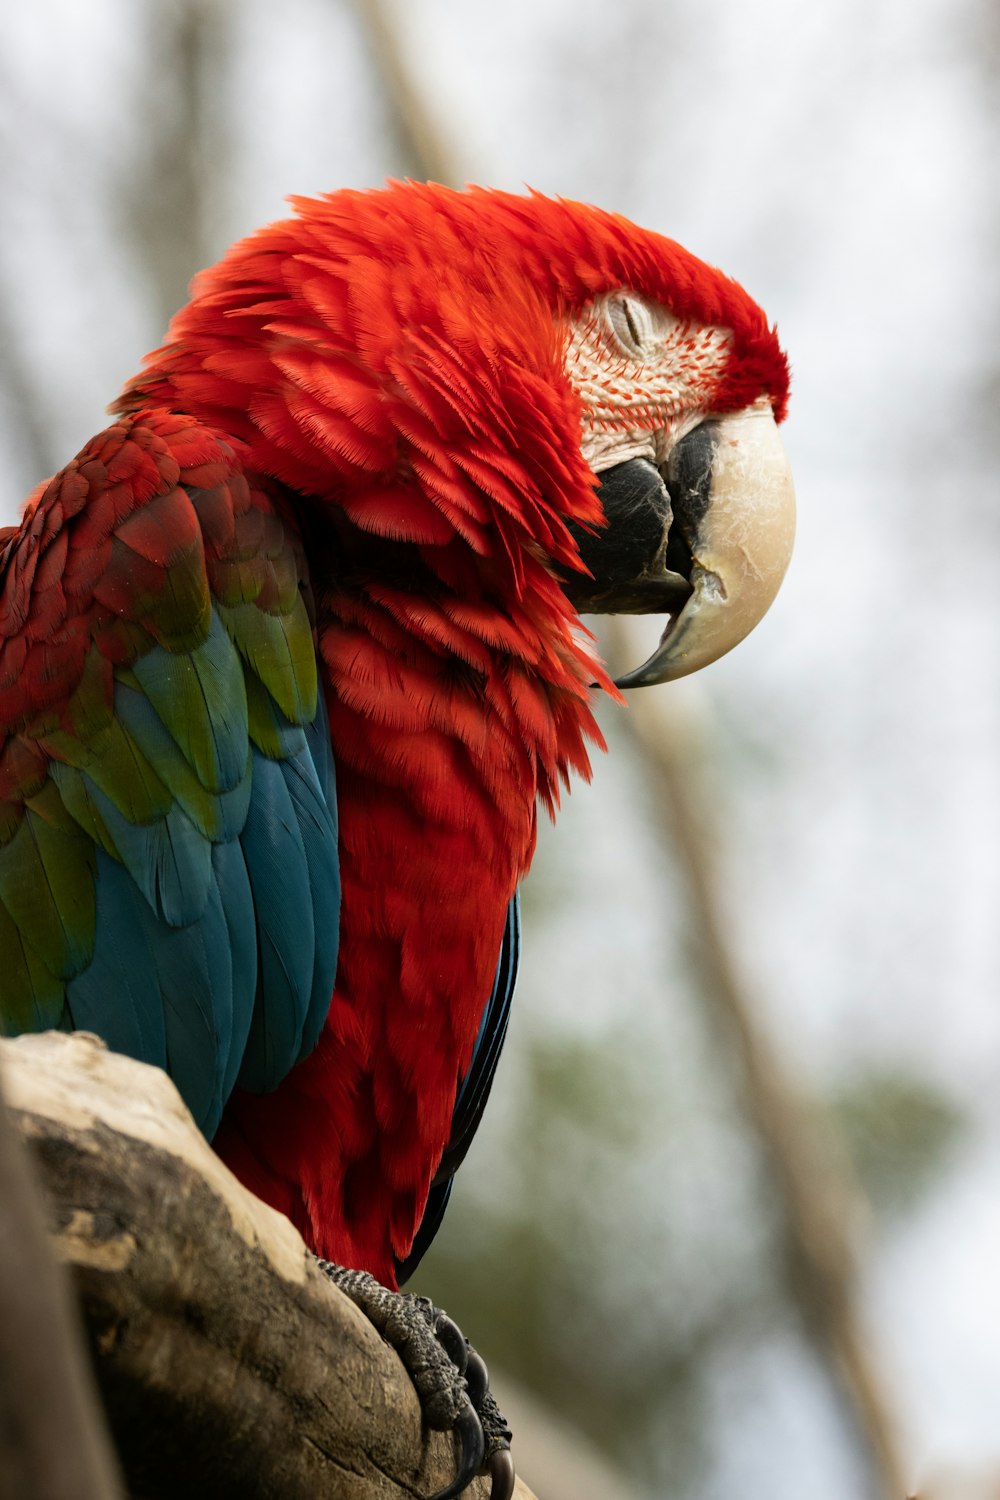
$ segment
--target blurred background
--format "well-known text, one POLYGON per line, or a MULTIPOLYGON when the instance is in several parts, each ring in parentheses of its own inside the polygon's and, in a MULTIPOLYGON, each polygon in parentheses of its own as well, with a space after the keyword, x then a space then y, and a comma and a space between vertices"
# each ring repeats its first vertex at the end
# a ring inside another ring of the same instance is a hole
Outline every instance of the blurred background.
POLYGON ((511 1033, 488 1115, 416 1288, 443 1300, 494 1365, 517 1422, 519 1465, 541 1497, 781 1500, 1000 1496, 1000 734, 997 480, 1000 9, 995 0, 509 0, 501 9, 442 0, 145 0, 40 0, 6 9, 0 72, 0 433, 7 523, 31 487, 75 453, 181 301, 190 276, 240 235, 283 212, 283 196, 430 174, 584 198, 672 236, 741 280, 777 322, 794 366, 793 402, 785 433, 799 492, 800 534, 790 576, 769 617, 742 648, 699 678, 656 690, 657 708, 604 714, 610 750, 543 837, 525 894, 525 953, 511 1033))

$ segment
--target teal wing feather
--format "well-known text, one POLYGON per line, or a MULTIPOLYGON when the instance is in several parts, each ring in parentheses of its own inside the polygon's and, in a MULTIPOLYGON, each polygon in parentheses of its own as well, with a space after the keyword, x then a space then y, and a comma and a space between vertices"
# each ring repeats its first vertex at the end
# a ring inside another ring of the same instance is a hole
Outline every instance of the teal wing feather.
POLYGON ((34 499, 0 555, 0 991, 0 1030, 13 1033, 50 1027, 93 1029, 117 1049, 168 1069, 206 1135, 212 1135, 234 1083, 260 1090, 272 1089, 318 1038, 333 990, 339 929, 339 874, 334 769, 306 597, 308 583, 299 537, 280 497, 249 486, 224 444, 176 417, 158 412, 126 421, 100 435, 34 499))

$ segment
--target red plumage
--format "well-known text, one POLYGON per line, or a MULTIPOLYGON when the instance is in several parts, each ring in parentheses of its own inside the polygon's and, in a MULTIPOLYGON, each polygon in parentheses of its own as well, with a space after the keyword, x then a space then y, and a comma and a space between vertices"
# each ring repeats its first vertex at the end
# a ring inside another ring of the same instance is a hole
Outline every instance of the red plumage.
MULTIPOLYGON (((194 281, 191 301, 115 409, 161 431, 182 412, 168 446, 178 465, 197 475, 199 431, 209 463, 223 441, 239 473, 291 491, 315 597, 315 630, 337 766, 343 913, 337 984, 319 1046, 269 1095, 234 1094, 217 1138, 218 1150, 253 1190, 289 1215, 317 1252, 395 1283, 395 1262, 408 1254, 449 1131, 457 1080, 467 1068, 496 965, 509 899, 533 856, 538 802, 553 810, 571 771, 588 774, 587 742, 601 744, 588 702, 593 681, 613 692, 550 565, 579 565, 567 521, 600 524, 594 477, 580 451, 580 399, 563 370, 566 321, 598 294, 626 285, 661 303, 683 320, 732 330, 724 370, 705 374, 709 410, 733 411, 765 394, 783 414, 788 368, 762 313, 739 287, 671 242, 580 204, 412 184, 295 202, 297 217, 254 234, 194 281)), ((124 519, 143 462, 128 440, 110 454, 91 547, 107 549, 113 527, 138 558, 130 587, 142 592, 142 565, 167 566, 153 509, 124 519), (129 468, 118 505, 117 464, 129 468)), ((169 540, 181 552, 191 541, 186 513, 177 512, 169 540)), ((135 608, 135 600, 108 596, 107 608, 135 608)), ((237 555, 250 560, 262 541, 254 536, 237 555)))

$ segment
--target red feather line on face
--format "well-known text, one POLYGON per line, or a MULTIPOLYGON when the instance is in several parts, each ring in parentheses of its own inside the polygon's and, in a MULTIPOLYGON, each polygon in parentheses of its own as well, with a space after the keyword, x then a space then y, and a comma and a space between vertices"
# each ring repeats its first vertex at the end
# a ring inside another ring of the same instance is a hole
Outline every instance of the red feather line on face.
POLYGON ((710 400, 714 412, 738 409, 766 393, 780 418, 787 398, 787 363, 763 314, 737 285, 667 240, 579 203, 398 183, 383 191, 293 201, 297 216, 253 235, 194 281, 192 301, 116 406, 123 413, 162 407, 194 416, 226 439, 247 472, 288 486, 300 521, 316 600, 316 626, 338 773, 343 901, 340 969, 325 1031, 316 1049, 271 1096, 234 1098, 217 1143, 248 1185, 291 1216, 316 1250, 394 1282, 394 1258, 407 1255, 450 1127, 457 1078, 465 1072, 495 969, 510 896, 532 858, 538 802, 552 811, 571 773, 589 774, 587 742, 602 744, 589 707, 591 682, 613 690, 551 568, 579 566, 566 520, 600 523, 593 475, 581 453, 581 403, 563 369, 568 322, 599 295, 624 286, 664 304, 683 322, 728 328, 730 354, 710 400))

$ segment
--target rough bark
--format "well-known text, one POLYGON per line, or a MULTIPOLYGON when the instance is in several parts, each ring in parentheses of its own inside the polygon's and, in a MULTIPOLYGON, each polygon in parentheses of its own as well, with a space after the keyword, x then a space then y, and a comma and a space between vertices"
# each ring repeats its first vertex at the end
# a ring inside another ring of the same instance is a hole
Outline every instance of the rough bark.
MULTIPOLYGON (((325 1280, 291 1223, 247 1193, 205 1144, 169 1079, 160 1071, 108 1052, 96 1039, 52 1033, 0 1042, 0 1063, 11 1113, 31 1146, 50 1202, 53 1240, 58 1257, 70 1267, 84 1316, 108 1418, 131 1491, 145 1500, 206 1494, 217 1500, 325 1500, 387 1500, 431 1494, 455 1473, 452 1439, 423 1431, 416 1397, 400 1362, 355 1307, 325 1280)), ((489 1485, 480 1479, 469 1492, 470 1500, 485 1500, 489 1485)), ((518 1500, 532 1500, 519 1484, 518 1500)))

